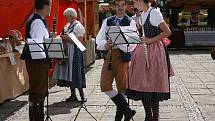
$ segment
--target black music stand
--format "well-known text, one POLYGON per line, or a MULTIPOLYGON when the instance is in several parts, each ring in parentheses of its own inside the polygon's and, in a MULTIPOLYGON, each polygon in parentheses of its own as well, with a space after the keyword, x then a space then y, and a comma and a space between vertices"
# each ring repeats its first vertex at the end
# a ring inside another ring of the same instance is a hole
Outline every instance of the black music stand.
MULTIPOLYGON (((127 45, 127 49, 126 51, 128 54, 128 48, 130 44, 142 44, 142 41, 141 41, 138 33, 137 30, 135 30, 129 26, 109 26, 111 27, 107 27, 106 36, 110 38, 111 38, 112 42, 113 40, 113 45, 120 45, 125 44, 127 45)), ((111 48, 109 64, 109 69, 111 69, 112 57, 112 48, 111 48)), ((129 83, 129 79, 128 82, 128 88, 130 87, 129 83)), ((129 97, 128 99, 128 108, 129 106, 129 97)), ((129 73, 128 75, 128 80, 129 78, 129 73)), ((131 119, 134 121, 133 118, 131 119)))
POLYGON ((139 34, 137 30, 134 29, 136 28, 132 28, 129 26, 110 26, 106 28, 106 35, 112 39, 113 41, 114 39, 113 43, 114 45, 127 44, 142 44, 142 42, 139 37, 139 34))
MULTIPOLYGON (((45 39, 44 37, 43 42, 39 42, 39 43, 34 40, 36 39, 31 39, 31 42, 28 43, 29 49, 32 56, 33 56, 33 54, 37 53, 37 57, 35 57, 31 58, 36 60, 38 56, 38 60, 39 59, 46 59, 47 63, 48 61, 49 63, 50 59, 64 59, 65 57, 62 41, 60 38, 49 38, 45 39), (38 55, 40 55, 41 54, 42 56, 39 58, 38 55), (44 55, 45 52, 45 57, 44 55)), ((50 121, 48 120, 52 121, 51 117, 49 115, 49 108, 48 101, 49 103, 48 97, 49 93, 48 88, 49 90, 49 81, 47 81, 47 118, 46 116, 45 121, 50 121)))
MULTIPOLYGON (((126 54, 127 52, 128 54, 128 48, 130 44, 142 44, 142 42, 139 37, 139 35, 137 31, 138 30, 133 30, 136 28, 132 28, 129 26, 110 26, 106 28, 106 36, 112 40, 114 46, 115 45, 119 45, 126 44, 127 46, 126 54)), ((112 49, 111 47, 110 56, 109 65, 109 69, 111 70, 112 54, 112 49)))
POLYGON ((80 101, 81 105, 75 117, 74 121, 76 121, 77 118, 82 108, 85 109, 88 114, 96 121, 98 120, 87 110, 86 104, 85 106, 85 101, 81 100, 83 101, 80 101))

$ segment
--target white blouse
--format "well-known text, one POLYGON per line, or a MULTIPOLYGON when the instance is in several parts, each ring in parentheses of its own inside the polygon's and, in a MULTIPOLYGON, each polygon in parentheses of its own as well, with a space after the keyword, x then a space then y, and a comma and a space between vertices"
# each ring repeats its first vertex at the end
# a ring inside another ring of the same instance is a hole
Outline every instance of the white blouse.
POLYGON ((143 26, 148 16, 150 9, 151 11, 150 14, 150 23, 154 26, 158 27, 160 23, 164 22, 163 16, 159 9, 155 9, 151 10, 153 8, 152 7, 148 7, 150 8, 146 11, 148 12, 143 12, 141 15, 141 23, 143 26))
MULTIPOLYGON (((76 20, 75 22, 77 23, 74 28, 73 32, 76 37, 83 37, 85 33, 85 29, 83 25, 78 21, 76 20)), ((64 30, 66 31, 70 28, 68 28, 70 25, 70 23, 68 23, 64 26, 64 30)))
MULTIPOLYGON (((45 38, 49 38, 49 34, 48 30, 45 26, 42 20, 40 19, 36 19, 32 22, 30 32, 31 38, 38 39, 43 39, 45 36, 45 38)), ((41 17, 43 18, 42 15, 41 17)))

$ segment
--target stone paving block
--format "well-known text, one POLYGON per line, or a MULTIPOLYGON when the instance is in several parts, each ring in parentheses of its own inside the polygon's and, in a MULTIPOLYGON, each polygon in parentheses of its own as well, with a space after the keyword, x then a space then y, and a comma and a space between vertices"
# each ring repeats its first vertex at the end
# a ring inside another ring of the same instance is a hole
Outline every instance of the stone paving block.
POLYGON ((183 82, 186 83, 194 84, 197 83, 202 83, 202 82, 199 78, 195 78, 189 77, 191 78, 182 78, 183 82))
POLYGON ((215 88, 213 89, 208 89, 212 92, 211 93, 215 95, 215 88))
MULTIPOLYGON (((199 106, 202 113, 204 117, 204 118, 209 119, 214 119, 215 121, 215 104, 213 105, 211 105, 199 106)), ((207 121, 207 120, 206 119, 206 121, 207 121)))
POLYGON ((195 83, 197 84, 193 83, 195 84, 191 83, 185 83, 187 89, 200 89, 198 88, 204 89, 208 89, 208 88, 205 84, 201 83, 195 83))
POLYGON ((214 121, 215 118, 205 118, 205 121, 214 121))
POLYGON ((208 72, 214 74, 215 72, 215 68, 207 68, 208 72))
POLYGON ((206 104, 211 105, 215 104, 215 96, 213 95, 192 95, 192 96, 195 101, 195 103, 196 101, 198 105, 208 105, 206 104))
MULTIPOLYGON (((95 119, 97 120, 97 119, 100 119, 101 115, 97 113, 91 113, 91 115, 87 113, 80 113, 77 118, 76 121, 95 121, 95 119), (91 116, 91 115, 93 115, 91 116), (92 117, 92 116, 94 116, 92 117), (95 117, 93 118, 93 117, 95 117), (94 118, 96 118, 94 119, 94 118)), ((72 118, 72 121, 75 119, 75 117, 72 118)))
POLYGON ((215 90, 215 83, 206 85, 207 87, 208 88, 213 90, 214 88, 215 90))
POLYGON ((161 106, 166 106, 170 105, 170 106, 174 105, 179 106, 184 104, 179 100, 173 101, 169 100, 171 101, 165 102, 160 103, 161 106))
POLYGON ((215 67, 215 63, 211 62, 213 61, 209 62, 207 61, 206 63, 200 64, 207 69, 210 69, 208 68, 213 69, 215 67))
POLYGON ((174 119, 172 120, 177 119, 184 119, 188 118, 187 114, 185 112, 175 112, 173 113, 169 112, 167 113, 161 113, 160 116, 161 119, 165 118, 166 119, 174 119), (177 115, 175 114, 177 113, 177 115))
POLYGON ((177 118, 179 119, 175 119, 169 118, 171 119, 161 118, 160 121, 189 121, 189 119, 184 118, 186 119, 177 118))
POLYGON ((188 89, 191 95, 211 95, 212 94, 210 90, 208 89, 203 89, 199 88, 201 89, 188 89))
POLYGON ((182 105, 174 105, 162 106, 161 104, 160 109, 160 113, 174 113, 181 112, 185 112, 184 106, 182 105))
POLYGON ((104 116, 98 121, 114 121, 114 115, 116 114, 109 114, 104 116))
POLYGON ((188 72, 180 72, 175 76, 177 76, 182 79, 185 83, 202 83, 202 82, 194 73, 188 72))
POLYGON ((215 80, 214 81, 214 76, 212 74, 208 73, 195 73, 195 75, 196 75, 204 82, 214 82, 215 80))

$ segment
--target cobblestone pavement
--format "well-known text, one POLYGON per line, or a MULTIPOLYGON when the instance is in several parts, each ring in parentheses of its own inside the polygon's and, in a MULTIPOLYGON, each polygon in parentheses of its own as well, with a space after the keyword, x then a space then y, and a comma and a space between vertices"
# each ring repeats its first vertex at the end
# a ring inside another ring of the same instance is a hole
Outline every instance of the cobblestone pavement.
MULTIPOLYGON (((175 75, 171 82, 171 99, 160 103, 160 115, 161 121, 215 121, 215 61, 212 61, 210 56, 209 51, 205 50, 197 51, 192 50, 186 51, 171 51, 171 59, 173 67, 175 71, 175 75)), ((88 111, 99 121, 114 121, 115 107, 114 105, 105 94, 100 91, 99 83, 100 73, 102 65, 103 60, 97 60, 90 68, 86 75, 87 79, 87 87, 85 90, 88 100, 86 104, 88 111)), ((78 110, 81 105, 78 103, 69 103, 64 101, 69 95, 70 92, 68 88, 62 88, 55 86, 50 89, 49 104, 49 108, 50 116, 53 121, 73 121, 78 110)), ((0 121, 6 120, 7 121, 28 121, 28 106, 27 102, 28 96, 27 94, 23 94, 23 95, 13 100, 4 103, 0 105, 0 121)), ((144 121, 144 109, 141 104, 141 102, 135 102, 131 101, 130 103, 131 107, 137 111, 137 113, 134 118, 134 121, 144 121)), ((76 121, 94 121, 92 117, 82 108, 80 113, 76 121)))

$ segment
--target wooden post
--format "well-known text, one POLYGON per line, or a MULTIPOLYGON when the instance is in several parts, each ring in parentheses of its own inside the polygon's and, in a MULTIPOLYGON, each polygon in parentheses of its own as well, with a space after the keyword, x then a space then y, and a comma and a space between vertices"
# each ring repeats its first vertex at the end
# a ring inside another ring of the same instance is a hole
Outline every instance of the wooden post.
MULTIPOLYGON (((85 31, 84 44, 87 49, 87 42, 88 36, 87 38, 88 33, 87 22, 87 0, 85 0, 84 3, 84 23, 85 31)), ((88 66, 87 63, 87 55, 86 51, 88 50, 84 51, 84 65, 85 67, 88 66)))
POLYGON ((84 26, 86 31, 85 36, 85 44, 87 44, 87 42, 88 36, 87 38, 88 33, 87 24, 87 0, 85 0, 84 3, 84 26))

